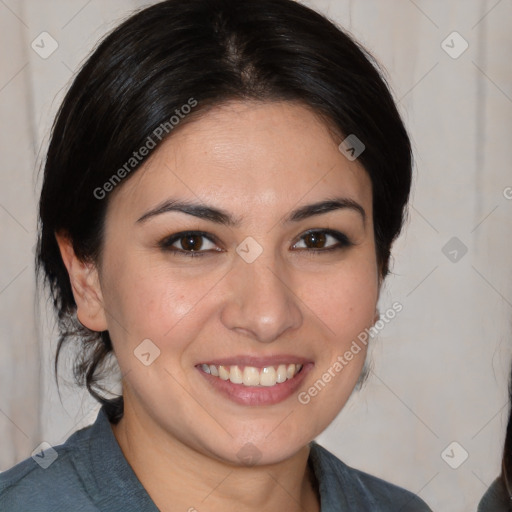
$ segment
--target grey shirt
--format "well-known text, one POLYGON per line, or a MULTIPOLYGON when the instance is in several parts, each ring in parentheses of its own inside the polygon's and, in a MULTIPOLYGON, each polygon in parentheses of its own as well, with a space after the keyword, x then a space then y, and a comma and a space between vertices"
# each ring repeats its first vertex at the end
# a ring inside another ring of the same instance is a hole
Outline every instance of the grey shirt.
POLYGON ((477 512, 508 512, 512 511, 512 501, 509 497, 501 478, 497 478, 491 485, 479 503, 477 512))
MULTIPOLYGON (((13 512, 159 512, 157 508, 126 460, 114 435, 105 412, 101 409, 94 424, 75 432, 64 444, 41 453, 20 463, 9 470, 0 474, 0 512, 13 512), (46 469, 42 468, 58 455, 46 469)), ((309 462, 318 483, 322 512, 343 512, 347 511, 362 512, 423 512, 432 510, 419 498, 410 492, 372 476, 349 467, 315 442, 312 441, 309 462)), ((198 504, 191 503, 190 508, 202 509, 198 504)))

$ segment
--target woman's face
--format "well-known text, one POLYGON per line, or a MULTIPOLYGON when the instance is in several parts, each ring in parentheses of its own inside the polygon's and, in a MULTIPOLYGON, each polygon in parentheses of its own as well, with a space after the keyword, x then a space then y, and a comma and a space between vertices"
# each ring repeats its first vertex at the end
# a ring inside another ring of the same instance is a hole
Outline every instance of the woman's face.
POLYGON ((373 325, 379 286, 373 227, 371 181, 359 163, 346 159, 326 126, 306 108, 293 103, 247 103, 231 102, 178 129, 136 174, 112 194, 107 213, 99 281, 107 326, 122 373, 125 407, 144 419, 147 427, 206 455, 239 464, 248 458, 269 464, 290 457, 327 427, 345 404, 363 368, 366 352, 363 344, 348 362, 345 355, 360 332, 373 325), (343 359, 342 369, 334 363, 343 359))

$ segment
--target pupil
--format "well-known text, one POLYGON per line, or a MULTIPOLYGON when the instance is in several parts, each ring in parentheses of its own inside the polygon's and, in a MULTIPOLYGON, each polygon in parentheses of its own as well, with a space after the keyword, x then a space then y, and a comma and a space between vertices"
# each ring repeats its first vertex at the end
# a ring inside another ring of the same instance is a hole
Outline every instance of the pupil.
POLYGON ((183 249, 191 251, 196 251, 200 249, 202 245, 202 237, 197 235, 190 235, 188 236, 183 238, 182 241, 182 245, 183 249))
POLYGON ((308 246, 316 248, 321 248, 324 246, 326 239, 326 235, 323 233, 311 233, 307 235, 306 244, 311 244, 308 246))

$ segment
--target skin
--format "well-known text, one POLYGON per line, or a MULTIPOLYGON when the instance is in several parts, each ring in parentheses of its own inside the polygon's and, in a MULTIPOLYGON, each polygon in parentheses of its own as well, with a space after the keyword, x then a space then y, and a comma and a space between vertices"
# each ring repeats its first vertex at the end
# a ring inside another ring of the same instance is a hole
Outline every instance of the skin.
POLYGON ((307 406, 298 402, 297 394, 313 385, 363 330, 374 324, 380 285, 373 230, 371 180, 358 162, 346 159, 338 149, 339 140, 317 116, 300 104, 230 102, 177 129, 143 166, 111 194, 106 219, 103 253, 97 265, 79 261, 65 235, 57 238, 70 276, 80 321, 95 332, 108 329, 123 376, 124 418, 112 429, 130 465, 160 510, 221 510, 272 511, 319 510, 319 502, 308 466, 309 442, 328 426, 347 401, 362 370, 366 353, 365 347, 307 406), (309 359, 314 365, 296 393, 278 404, 261 406, 238 405, 220 394, 199 374, 197 363, 239 355, 269 356, 291 354, 309 359), (170 197, 200 203, 224 210, 240 222, 237 226, 226 226, 180 212, 167 212, 136 222, 141 217, 170 197), (201 230, 213 235, 216 240, 200 239, 208 252, 193 258, 161 248, 159 242, 184 230, 201 230), (352 208, 338 209, 293 222, 283 222, 298 207, 342 196, 357 202, 365 211, 365 218, 352 208), (329 237, 316 253, 303 234, 311 229, 332 229, 345 234, 353 244, 330 252, 324 249, 338 244, 329 237), (151 339, 161 354, 147 367, 133 355, 143 339, 151 339), (246 263, 235 250, 250 235, 264 250, 253 263, 246 263), (248 442, 258 448, 260 458, 254 466, 245 466, 236 455, 248 442))

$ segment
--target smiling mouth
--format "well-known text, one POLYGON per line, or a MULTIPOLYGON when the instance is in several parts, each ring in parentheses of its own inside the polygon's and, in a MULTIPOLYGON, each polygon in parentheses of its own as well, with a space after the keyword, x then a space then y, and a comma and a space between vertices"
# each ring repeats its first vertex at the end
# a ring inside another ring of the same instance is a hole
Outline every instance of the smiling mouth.
POLYGON ((241 384, 248 387, 271 387, 277 384, 281 384, 295 377, 302 369, 303 364, 281 364, 274 366, 268 366, 261 368, 250 366, 228 365, 214 365, 202 364, 198 366, 200 370, 207 374, 225 381, 229 381, 234 384, 241 384))

